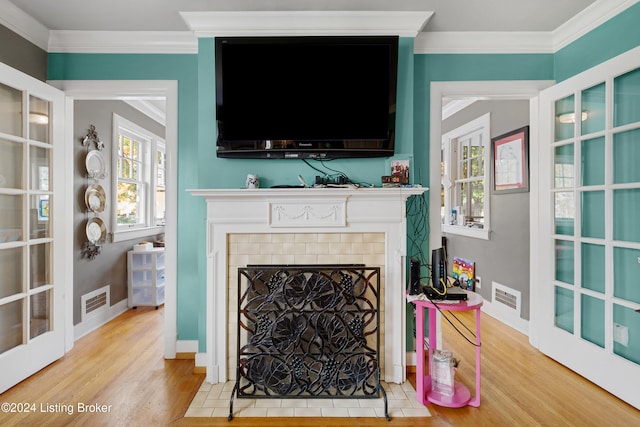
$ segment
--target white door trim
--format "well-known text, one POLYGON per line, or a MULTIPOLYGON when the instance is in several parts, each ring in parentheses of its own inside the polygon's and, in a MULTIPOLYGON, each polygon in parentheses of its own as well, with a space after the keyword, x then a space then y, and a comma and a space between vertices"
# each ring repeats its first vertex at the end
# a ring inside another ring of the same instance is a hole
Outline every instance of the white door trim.
MULTIPOLYGON (((66 80, 62 81, 49 81, 48 83, 64 91, 67 97, 66 110, 66 119, 67 141, 73 141, 73 104, 75 100, 98 100, 129 99, 137 97, 164 96, 166 100, 166 120, 165 135, 168 173, 167 178, 166 221, 165 232, 166 240, 170 242, 166 249, 166 271, 165 294, 164 357, 168 359, 175 359, 176 351, 177 323, 177 199, 178 191, 177 184, 178 122, 178 88, 177 81, 170 80, 130 81, 126 80, 80 81, 66 80)), ((68 336, 73 337, 73 309, 72 302, 67 304, 68 319, 66 324, 68 336)), ((73 282, 67 286, 67 293, 73 296, 73 282)), ((71 185, 67 191, 72 192, 71 185)), ((74 199, 70 193, 70 199, 74 199)))
MULTIPOLYGON (((530 100, 530 148, 538 143, 538 110, 537 97, 540 91, 554 84, 552 80, 515 80, 513 81, 466 81, 432 82, 430 88, 430 133, 429 137, 430 155, 430 179, 429 183, 430 211, 429 215, 430 229, 429 244, 430 248, 437 248, 441 246, 440 191, 441 184, 440 169, 440 157, 442 133, 442 98, 476 98, 486 100, 530 100)), ((531 251, 530 264, 530 283, 537 283, 537 260, 535 256, 536 252, 531 251)), ((537 336, 535 327, 531 326, 529 330, 529 338, 532 345, 537 346, 537 336)), ((530 158, 530 176, 535 178, 529 181, 535 181, 538 171, 537 165, 530 158)), ((534 318, 536 307, 533 292, 530 301, 530 316, 534 318)), ((530 223, 530 235, 537 233, 537 224, 533 219, 530 223)), ((530 208, 533 212, 537 206, 532 199, 534 192, 530 190, 530 208)))

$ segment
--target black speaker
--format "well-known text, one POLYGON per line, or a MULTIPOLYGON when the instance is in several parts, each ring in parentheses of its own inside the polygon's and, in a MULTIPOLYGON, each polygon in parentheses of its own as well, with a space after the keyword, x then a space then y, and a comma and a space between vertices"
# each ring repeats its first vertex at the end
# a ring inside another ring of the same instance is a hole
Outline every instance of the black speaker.
POLYGON ((410 278, 409 295, 417 295, 422 293, 422 287, 420 281, 420 261, 414 258, 410 258, 410 278))
POLYGON ((440 248, 432 250, 431 275, 432 282, 431 285, 432 289, 437 293, 444 294, 445 290, 445 286, 447 278, 446 275, 447 268, 446 263, 446 257, 444 248, 440 248))

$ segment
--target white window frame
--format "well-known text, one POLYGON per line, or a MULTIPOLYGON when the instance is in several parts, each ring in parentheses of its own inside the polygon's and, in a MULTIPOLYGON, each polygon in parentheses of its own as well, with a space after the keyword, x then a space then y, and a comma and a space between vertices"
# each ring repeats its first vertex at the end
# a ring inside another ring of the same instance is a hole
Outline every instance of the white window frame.
POLYGON ((490 112, 467 123, 447 133, 442 136, 442 158, 444 162, 442 181, 444 188, 444 216, 442 222, 442 231, 446 233, 488 240, 490 235, 490 149, 490 112), (451 211, 454 207, 454 195, 456 175, 454 165, 458 160, 456 152, 452 147, 461 138, 473 133, 479 133, 482 146, 484 147, 484 217, 483 228, 478 228, 461 225, 452 225, 448 222, 451 211))
POLYGON ((164 139, 125 118, 114 113, 113 118, 112 171, 111 177, 112 185, 112 213, 111 228, 113 232, 113 241, 116 242, 141 238, 164 232, 164 225, 156 225, 155 220, 155 198, 157 182, 157 150, 167 152, 164 139), (141 148, 143 155, 143 161, 141 174, 143 178, 143 202, 144 206, 143 223, 136 225, 118 225, 117 220, 117 200, 118 176, 118 140, 122 130, 136 136, 141 143, 141 148))
MULTIPOLYGON (((154 151, 153 160, 153 172, 152 177, 155 182, 153 190, 155 195, 158 189, 162 188, 166 194, 167 171, 166 166, 166 143, 162 140, 158 139, 156 142, 156 146, 154 151), (163 155, 162 167, 158 166, 157 155, 160 151, 163 155), (162 169, 163 173, 164 184, 161 185, 158 179, 160 169, 162 169)), ((157 200, 153 199, 153 207, 154 207, 152 220, 155 226, 159 227, 163 227, 166 223, 166 196, 165 198, 165 212, 164 221, 161 225, 157 221, 157 212, 155 208, 157 204, 157 200)))

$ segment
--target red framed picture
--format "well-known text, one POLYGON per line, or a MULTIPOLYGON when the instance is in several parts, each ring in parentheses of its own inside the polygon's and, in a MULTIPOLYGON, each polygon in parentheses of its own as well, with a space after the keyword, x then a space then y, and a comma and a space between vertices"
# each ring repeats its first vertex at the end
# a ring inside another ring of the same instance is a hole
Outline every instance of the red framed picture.
POLYGON ((498 194, 520 192, 529 192, 529 173, 528 160, 529 126, 526 126, 491 139, 492 160, 493 192, 498 194))

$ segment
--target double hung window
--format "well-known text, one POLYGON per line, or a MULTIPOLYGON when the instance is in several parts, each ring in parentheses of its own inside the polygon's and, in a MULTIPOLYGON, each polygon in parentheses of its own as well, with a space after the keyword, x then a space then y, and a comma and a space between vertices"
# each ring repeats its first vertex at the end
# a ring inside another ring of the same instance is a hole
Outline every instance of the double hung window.
POLYGON ((485 115, 462 126, 444 135, 442 140, 443 202, 442 220, 444 232, 465 235, 472 237, 488 238, 489 228, 489 169, 488 165, 490 146, 490 114, 485 115))
POLYGON ((114 114, 114 151, 113 155, 114 163, 113 186, 115 190, 114 213, 114 220, 115 240, 118 241, 162 232, 165 222, 165 191, 166 163, 165 144, 164 140, 151 132, 128 120, 114 114))

